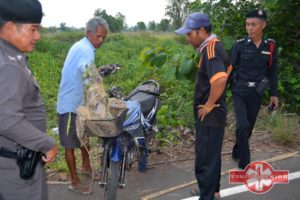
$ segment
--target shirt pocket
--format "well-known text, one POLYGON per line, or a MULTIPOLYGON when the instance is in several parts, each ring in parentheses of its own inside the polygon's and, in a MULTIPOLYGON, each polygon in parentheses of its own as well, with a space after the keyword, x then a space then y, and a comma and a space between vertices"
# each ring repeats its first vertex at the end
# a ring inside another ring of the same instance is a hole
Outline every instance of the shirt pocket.
POLYGON ((241 59, 244 60, 248 60, 246 61, 253 60, 255 56, 255 52, 250 50, 243 50, 241 54, 241 59))
POLYGON ((262 51, 261 54, 261 62, 266 65, 268 66, 269 64, 269 60, 271 55, 267 53, 270 53, 267 51, 262 51))

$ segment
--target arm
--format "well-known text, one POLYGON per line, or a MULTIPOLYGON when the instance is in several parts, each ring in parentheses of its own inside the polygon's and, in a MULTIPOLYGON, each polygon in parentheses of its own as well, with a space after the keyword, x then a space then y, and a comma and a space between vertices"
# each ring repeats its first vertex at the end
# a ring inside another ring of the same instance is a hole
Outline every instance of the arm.
POLYGON ((0 92, 1 96, 0 101, 0 136, 23 146, 32 150, 45 153, 53 147, 55 143, 53 139, 40 130, 33 126, 25 117, 23 110, 23 100, 26 94, 26 86, 28 81, 21 70, 14 66, 4 66, 0 72, 0 92))
MULTIPOLYGON (((278 57, 277 53, 277 49, 275 48, 273 53, 272 56, 272 63, 269 70, 270 89, 270 93, 271 95, 270 99, 269 106, 274 106, 274 109, 277 109, 278 107, 279 102, 278 97, 278 86, 277 69, 278 57)), ((269 41, 272 42, 274 41, 269 41)))
POLYGON ((47 152, 45 156, 42 156, 42 160, 47 163, 53 162, 58 152, 58 148, 56 144, 54 147, 47 152))
POLYGON ((228 79, 229 85, 231 90, 233 87, 235 82, 237 70, 237 66, 239 57, 238 52, 238 45, 236 42, 232 47, 230 53, 229 60, 232 66, 232 71, 229 76, 228 79))
POLYGON ((210 94, 207 101, 205 105, 199 105, 198 108, 198 117, 199 117, 201 121, 203 121, 205 116, 214 109, 214 108, 220 106, 215 104, 219 98, 220 98, 223 93, 226 86, 227 78, 225 77, 221 77, 219 78, 213 82, 212 86, 211 84, 210 94))

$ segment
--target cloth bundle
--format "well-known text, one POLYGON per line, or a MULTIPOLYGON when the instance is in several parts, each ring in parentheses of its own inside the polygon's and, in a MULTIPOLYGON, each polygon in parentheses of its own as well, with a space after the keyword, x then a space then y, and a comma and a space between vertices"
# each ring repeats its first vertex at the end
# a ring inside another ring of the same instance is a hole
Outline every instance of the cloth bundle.
POLYGON ((90 65, 86 67, 86 69, 83 78, 85 93, 85 104, 77 109, 77 119, 76 121, 77 135, 80 140, 82 144, 86 144, 87 136, 108 137, 114 137, 119 135, 122 131, 122 126, 125 119, 128 108, 123 100, 113 98, 109 98, 104 88, 102 78, 99 73, 95 65, 90 65))

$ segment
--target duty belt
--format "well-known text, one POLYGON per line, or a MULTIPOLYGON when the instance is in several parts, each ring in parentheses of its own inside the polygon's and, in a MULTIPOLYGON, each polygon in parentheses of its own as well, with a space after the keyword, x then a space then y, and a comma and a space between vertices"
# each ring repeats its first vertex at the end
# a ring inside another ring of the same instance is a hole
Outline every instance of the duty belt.
POLYGON ((246 86, 250 88, 256 87, 257 86, 257 82, 250 82, 242 81, 238 81, 237 83, 238 85, 242 85, 246 86))
POLYGON ((17 158, 17 151, 15 150, 10 149, 3 147, 0 146, 0 156, 6 157, 9 158, 17 158))

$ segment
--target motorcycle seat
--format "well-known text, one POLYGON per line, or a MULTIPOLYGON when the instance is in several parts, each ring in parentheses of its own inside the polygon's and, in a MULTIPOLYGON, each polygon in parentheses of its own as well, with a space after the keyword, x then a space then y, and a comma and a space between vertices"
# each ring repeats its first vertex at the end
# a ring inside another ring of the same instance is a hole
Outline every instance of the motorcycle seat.
POLYGON ((155 95, 157 93, 157 89, 155 85, 151 84, 147 84, 145 85, 141 85, 139 86, 128 95, 129 99, 130 100, 134 101, 138 101, 141 105, 141 109, 144 116, 147 116, 154 106, 158 97, 159 96, 155 95))

